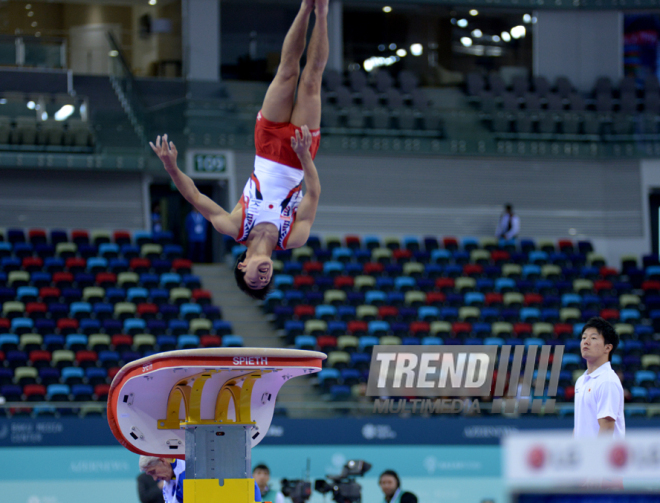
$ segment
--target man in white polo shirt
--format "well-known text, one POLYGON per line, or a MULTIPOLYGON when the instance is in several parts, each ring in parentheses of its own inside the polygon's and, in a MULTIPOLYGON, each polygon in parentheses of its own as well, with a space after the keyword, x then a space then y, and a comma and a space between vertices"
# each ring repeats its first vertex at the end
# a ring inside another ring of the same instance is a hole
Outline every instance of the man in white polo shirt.
POLYGON ((575 407, 574 438, 587 438, 601 436, 612 436, 617 439, 625 437, 624 394, 620 379, 611 367, 611 358, 619 343, 619 337, 612 325, 602 318, 591 318, 583 328, 580 347, 582 356, 587 362, 587 370, 577 381, 575 387, 575 407))

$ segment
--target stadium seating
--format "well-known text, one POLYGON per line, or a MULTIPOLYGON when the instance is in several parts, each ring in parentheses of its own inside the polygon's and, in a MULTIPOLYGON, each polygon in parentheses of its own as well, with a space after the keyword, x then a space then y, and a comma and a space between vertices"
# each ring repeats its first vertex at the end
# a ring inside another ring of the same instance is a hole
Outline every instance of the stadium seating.
MULTIPOLYGON (((170 233, 161 234, 96 231, 59 231, 10 229, 0 233, 0 298, 2 302, 0 318, 0 394, 7 402, 24 401, 35 402, 46 401, 67 402, 106 401, 111 380, 123 364, 160 351, 198 347, 235 347, 243 345, 242 337, 232 334, 231 324, 223 320, 221 310, 213 305, 210 293, 202 289, 200 278, 191 274, 191 263, 181 257, 181 247, 173 244, 170 233)), ((56 409, 42 410, 44 414, 64 414, 71 411, 60 404, 56 409)))
POLYGON ((592 316, 602 316, 614 323, 623 340, 612 361, 615 370, 620 371, 628 397, 633 387, 650 391, 635 391, 634 401, 648 403, 658 400, 660 360, 653 322, 660 326, 660 283, 655 285, 653 265, 641 271, 641 279, 630 279, 638 260, 627 259, 621 270, 609 267, 589 242, 521 240, 519 244, 489 240, 426 237, 422 239, 408 237, 403 240, 350 236, 325 240, 312 236, 304 250, 275 252, 275 288, 262 304, 287 343, 299 348, 321 350, 328 353, 327 372, 318 377, 319 390, 332 400, 347 396, 345 388, 338 390, 335 386, 352 386, 350 396, 359 396, 367 379, 371 349, 378 344, 453 344, 524 345, 561 344, 565 346, 560 400, 572 401, 574 380, 584 371, 584 362, 580 355, 579 338, 583 324, 592 316))

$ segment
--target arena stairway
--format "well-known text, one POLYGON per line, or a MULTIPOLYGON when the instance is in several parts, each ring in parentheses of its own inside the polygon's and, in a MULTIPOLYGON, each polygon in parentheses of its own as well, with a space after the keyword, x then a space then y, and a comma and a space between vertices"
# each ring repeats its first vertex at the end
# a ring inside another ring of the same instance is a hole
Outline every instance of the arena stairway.
MULTIPOLYGON (((256 302, 237 289, 231 265, 222 264, 197 265, 193 266, 193 273, 203 279, 204 288, 211 292, 216 303, 222 306, 224 319, 232 324, 235 333, 240 333, 243 338, 245 347, 285 348, 285 344, 256 302)), ((307 403, 317 403, 321 401, 318 393, 313 386, 315 378, 292 380, 283 387, 277 396, 277 410, 286 409, 287 417, 306 417, 319 414, 314 410, 309 410, 301 405, 307 403)))

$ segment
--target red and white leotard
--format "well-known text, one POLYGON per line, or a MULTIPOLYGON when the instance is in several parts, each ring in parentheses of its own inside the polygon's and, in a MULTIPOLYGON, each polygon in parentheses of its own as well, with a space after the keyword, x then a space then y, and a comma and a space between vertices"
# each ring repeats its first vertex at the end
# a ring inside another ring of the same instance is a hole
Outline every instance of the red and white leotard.
MULTIPOLYGON (((277 123, 266 120, 259 111, 255 129, 255 139, 256 151, 254 171, 246 183, 240 202, 242 209, 242 222, 236 241, 245 244, 254 225, 262 223, 273 223, 278 229, 279 236, 276 249, 285 249, 294 223, 298 207, 302 199, 302 182, 304 175, 300 161, 291 146, 291 140, 297 127, 289 123, 277 123)), ((320 139, 320 131, 315 129, 312 133, 312 143, 310 150, 313 159, 318 151, 320 139)))

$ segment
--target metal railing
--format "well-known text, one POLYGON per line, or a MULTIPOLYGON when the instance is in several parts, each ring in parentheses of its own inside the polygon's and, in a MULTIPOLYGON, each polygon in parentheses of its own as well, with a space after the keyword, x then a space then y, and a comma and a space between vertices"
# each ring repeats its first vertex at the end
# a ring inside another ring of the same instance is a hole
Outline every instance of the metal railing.
POLYGON ((67 65, 67 43, 65 38, 53 37, 41 37, 26 35, 2 35, 0 38, 0 65, 5 66, 32 67, 54 69, 66 69, 67 65))

